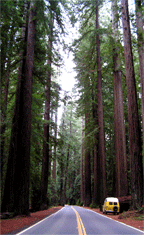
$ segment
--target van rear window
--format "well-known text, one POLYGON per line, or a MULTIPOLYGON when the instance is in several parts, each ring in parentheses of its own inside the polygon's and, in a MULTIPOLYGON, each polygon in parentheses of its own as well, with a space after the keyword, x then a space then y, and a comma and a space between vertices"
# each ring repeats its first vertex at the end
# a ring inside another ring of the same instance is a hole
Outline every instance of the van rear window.
POLYGON ((109 205, 117 205, 117 202, 109 202, 109 205))

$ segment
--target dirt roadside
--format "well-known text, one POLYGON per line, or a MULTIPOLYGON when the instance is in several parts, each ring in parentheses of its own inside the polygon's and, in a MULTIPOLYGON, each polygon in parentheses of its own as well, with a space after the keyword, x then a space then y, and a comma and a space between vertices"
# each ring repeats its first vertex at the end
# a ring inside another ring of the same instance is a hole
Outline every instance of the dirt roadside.
POLYGON ((48 210, 39 211, 29 214, 31 215, 26 217, 18 216, 11 219, 2 219, 0 222, 1 232, 0 234, 13 234, 17 233, 26 228, 38 222, 48 216, 49 216, 54 213, 58 211, 62 208, 60 205, 59 207, 55 207, 47 209, 48 210))
MULTIPOLYGON (((13 234, 17 233, 23 229, 24 229, 33 224, 38 222, 48 216, 60 210, 63 207, 53 207, 55 208, 50 208, 46 210, 36 212, 32 213, 31 214, 29 217, 21 217, 19 216, 12 219, 2 220, 0 222, 1 230, 1 234, 13 234)), ((124 218, 120 219, 119 216, 120 215, 115 215, 107 214, 109 215, 104 215, 106 216, 113 219, 131 226, 143 231, 144 231, 144 221, 134 219, 133 215, 129 218, 124 218)), ((91 209, 88 207, 84 207, 84 208, 92 210, 98 213, 102 214, 99 209, 91 209)))

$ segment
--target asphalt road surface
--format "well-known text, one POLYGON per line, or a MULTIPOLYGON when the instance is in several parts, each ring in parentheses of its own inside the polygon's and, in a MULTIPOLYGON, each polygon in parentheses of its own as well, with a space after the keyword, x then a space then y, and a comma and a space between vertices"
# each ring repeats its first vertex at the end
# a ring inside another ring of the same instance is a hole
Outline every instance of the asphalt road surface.
POLYGON ((94 212, 90 210, 75 206, 65 206, 64 208, 34 225, 23 231, 17 234, 18 235, 27 235, 31 234, 36 235, 36 234, 53 235, 60 235, 60 234, 64 235, 69 234, 83 235, 94 234, 92 235, 101 234, 111 234, 115 235, 120 234, 127 235, 125 234, 134 235, 132 234, 140 235, 144 234, 144 232, 139 230, 123 224, 113 220, 103 215, 94 212))

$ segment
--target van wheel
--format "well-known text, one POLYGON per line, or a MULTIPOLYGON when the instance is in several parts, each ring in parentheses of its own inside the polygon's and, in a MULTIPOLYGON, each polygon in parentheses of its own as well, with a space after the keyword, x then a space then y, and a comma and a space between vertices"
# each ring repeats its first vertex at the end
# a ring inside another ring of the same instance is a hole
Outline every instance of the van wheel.
POLYGON ((116 214, 118 210, 118 207, 116 205, 113 209, 116 214))

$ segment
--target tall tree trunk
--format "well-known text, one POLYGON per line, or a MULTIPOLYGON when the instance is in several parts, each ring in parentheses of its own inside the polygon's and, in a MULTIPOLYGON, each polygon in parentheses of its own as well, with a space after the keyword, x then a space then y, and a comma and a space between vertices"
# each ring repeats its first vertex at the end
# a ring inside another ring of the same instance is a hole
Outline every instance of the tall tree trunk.
POLYGON ((91 202, 91 171, 90 156, 90 148, 89 150, 87 135, 88 137, 87 123, 88 125, 89 118, 88 111, 85 115, 85 127, 86 131, 85 136, 86 134, 85 139, 86 139, 85 148, 85 189, 84 202, 85 206, 89 206, 91 202))
POLYGON ((31 3, 31 9, 29 15, 28 29, 26 35, 26 43, 27 47, 25 51, 24 56, 19 66, 18 79, 16 98, 13 122, 11 136, 9 155, 4 193, 3 210, 13 211, 17 214, 29 215, 29 187, 30 155, 30 147, 31 125, 31 115, 32 93, 32 75, 34 56, 35 29, 35 22, 33 19, 36 14, 36 10, 35 6, 31 3))
MULTIPOLYGON (((49 165, 49 159, 50 155, 49 142, 49 134, 50 136, 49 129, 49 123, 45 123, 47 124, 44 124, 43 136, 44 136, 43 146, 43 150, 42 167, 41 184, 41 209, 47 208, 47 193, 48 183, 49 165)), ((44 120, 48 121, 46 122, 50 121, 50 91, 51 77, 51 73, 49 72, 47 72, 47 84, 45 90, 45 99, 46 97, 45 104, 45 109, 44 120)), ((51 69, 51 61, 48 61, 48 63, 51 69)))
MULTIPOLYGON (((4 136, 6 128, 6 124, 7 108, 8 97, 9 83, 9 77, 11 70, 12 55, 14 40, 15 35, 17 31, 17 28, 14 27, 15 23, 14 18, 12 20, 11 28, 9 25, 8 29, 8 33, 4 28, 3 33, 9 35, 9 38, 6 43, 6 37, 3 36, 1 51, 1 57, 2 55, 1 62, 2 60, 1 67, 1 82, 4 87, 4 91, 2 90, 1 94, 3 99, 1 107, 1 116, 0 131, 1 137, 0 142, 1 156, 1 160, 0 164, 1 164, 0 170, 1 168, 2 187, 2 196, 3 194, 4 177, 3 170, 6 160, 6 156, 4 155, 5 141, 5 136, 4 136)), ((24 12, 23 20, 24 19, 25 21, 26 16, 26 12, 24 12)), ((26 37, 23 34, 22 32, 22 37, 26 37)), ((16 3, 13 4, 16 5, 16 3)))
POLYGON ((51 204, 53 205, 57 202, 56 197, 56 156, 57 140, 57 108, 56 106, 55 115, 55 123, 54 132, 55 136, 54 147, 54 156, 53 163, 52 174, 53 184, 52 193, 51 204))
POLYGON ((35 34, 35 30, 36 24, 35 20, 33 20, 36 15, 36 8, 33 2, 30 6, 31 7, 29 15, 28 32, 27 40, 26 61, 24 69, 24 76, 22 76, 21 94, 20 111, 20 119, 21 119, 19 131, 19 135, 18 152, 16 164, 16 170, 15 175, 18 180, 17 182, 15 179, 15 186, 14 188, 16 197, 15 198, 15 208, 17 208, 17 213, 20 214, 25 214, 25 215, 29 214, 29 193, 30 171, 30 150, 31 128, 31 116, 32 94, 32 75, 34 59, 34 54, 35 34))
POLYGON ((99 25, 98 10, 98 0, 96 0, 96 27, 97 31, 96 40, 97 60, 97 82, 98 100, 98 126, 99 130, 98 145, 98 157, 100 161, 100 166, 99 173, 100 171, 99 180, 100 186, 99 191, 100 197, 100 204, 102 203, 105 198, 107 194, 106 187, 106 175, 105 156, 105 149, 104 138, 105 140, 104 133, 103 114, 102 94, 102 81, 101 68, 100 49, 99 29, 99 25))
POLYGON ((116 196, 118 197, 127 195, 128 191, 127 170, 127 166, 126 145, 125 131, 124 120, 124 112, 123 103, 122 82, 119 56, 118 39, 118 16, 117 18, 118 12, 118 8, 116 0, 112 1, 112 11, 113 17, 112 17, 114 37, 113 40, 114 41, 113 45, 113 64, 114 84, 114 124, 115 142, 115 146, 116 172, 115 180, 116 184, 116 196))
MULTIPOLYGON (((53 168, 52 173, 52 177, 55 183, 56 183, 56 159, 54 159, 53 162, 53 168)), ((54 146, 54 157, 56 157, 56 148, 54 146)))
POLYGON ((94 141, 93 140, 94 148, 94 152, 93 150, 94 156, 94 162, 93 160, 94 168, 94 185, 93 202, 94 204, 98 204, 100 200, 98 197, 99 186, 98 181, 99 183, 98 176, 98 150, 97 152, 98 146, 97 147, 98 143, 98 131, 97 133, 98 121, 97 112, 98 108, 96 98, 97 100, 97 94, 95 94, 94 89, 93 89, 95 81, 93 81, 92 90, 92 103, 93 119, 93 125, 95 130, 93 135, 94 141))
POLYGON ((4 175, 4 166, 6 161, 6 157, 4 153, 5 145, 5 136, 4 136, 6 129, 6 124, 7 108, 8 92, 9 83, 10 65, 9 63, 8 69, 6 73, 6 78, 4 91, 3 106, 2 104, 3 108, 1 110, 1 122, 0 131, 1 137, 0 142, 1 158, 0 164, 1 174, 2 184, 1 191, 3 196, 4 175))
MULTIPOLYGON (((50 130, 49 126, 50 116, 50 94, 51 76, 51 71, 48 71, 47 74, 47 82, 45 90, 45 108, 44 121, 45 119, 47 123, 44 124, 44 129, 43 134, 44 138, 43 145, 43 150, 42 167, 41 184, 41 208, 43 208, 47 207, 47 195, 48 181, 49 169, 50 151, 49 144, 50 130)), ((49 66, 49 70, 51 70, 51 59, 50 57, 47 63, 49 66)))
MULTIPOLYGON (((64 205, 63 190, 63 185, 64 171, 64 161, 63 163, 64 159, 63 161, 64 155, 64 147, 62 147, 61 152, 61 157, 59 165, 60 163, 60 201, 61 205, 64 205)), ((64 106, 63 116, 62 119, 63 119, 62 122, 62 139, 64 136, 64 125, 65 119, 64 121, 65 115, 65 104, 64 106)))
POLYGON ((54 153, 53 169, 52 173, 53 175, 53 179, 56 184, 56 161, 57 155, 56 157, 57 153, 56 155, 57 151, 57 136, 58 128, 57 130, 58 126, 57 122, 58 114, 58 105, 59 89, 60 89, 58 84, 55 84, 56 90, 55 88, 56 94, 56 98, 55 113, 55 126, 54 130, 55 136, 54 153))
POLYGON ((81 181, 81 189, 80 187, 81 195, 81 202, 85 201, 84 200, 84 184, 83 169, 83 116, 82 119, 82 126, 81 141, 81 163, 80 167, 81 181))
MULTIPOLYGON (((9 81, 10 70, 11 60, 11 56, 10 54, 8 60, 7 65, 7 69, 5 75, 4 73, 5 81, 4 91, 3 98, 3 102, 1 112, 1 121, 0 130, 1 138, 0 142, 1 156, 1 164, 2 180, 3 178, 3 173, 4 159, 4 155, 5 139, 4 135, 6 128, 6 119, 7 107, 8 97, 9 81)), ((13 41, 14 34, 13 32, 11 38, 10 36, 10 41, 13 41)), ((12 45, 10 45, 11 51, 12 49, 12 45)))
POLYGON ((134 208, 141 207, 143 198, 142 196, 143 192, 142 193, 143 186, 142 188, 143 183, 142 178, 143 177, 142 170, 142 158, 141 137, 139 121, 138 113, 137 98, 136 88, 135 77, 133 61, 132 48, 131 40, 130 25, 129 20, 128 5, 128 1, 126 0, 121 0, 122 19, 123 29, 124 50, 125 60, 126 76, 127 88, 128 106, 128 110, 129 132, 129 137, 131 165, 131 185, 132 207, 134 208))
MULTIPOLYGON (((24 57, 26 57, 26 47, 25 50, 20 52, 20 59, 18 73, 17 83, 16 96, 15 103, 14 114, 12 124, 11 138, 10 142, 9 153, 7 168, 6 178, 5 183, 4 194, 2 204, 2 211, 14 211, 14 185, 16 161, 17 157, 16 159, 18 148, 18 131, 19 127, 20 107, 20 98, 21 88, 22 76, 22 72, 24 64, 24 57)), ((22 34, 25 45, 26 43, 27 33, 27 29, 25 28, 22 29, 22 34)))
POLYGON ((50 130, 49 126, 50 116, 50 96, 51 78, 51 72, 52 56, 52 52, 53 34, 53 29, 54 19, 52 15, 52 9, 51 12, 51 17, 50 32, 48 46, 49 46, 48 51, 49 49, 47 64, 48 64, 47 77, 45 92, 45 109, 44 120, 46 120, 46 122, 44 125, 44 129, 43 136, 44 134, 43 149, 42 167, 41 184, 41 209, 47 208, 48 204, 47 199, 48 178, 49 172, 50 154, 50 150, 49 146, 50 142, 49 137, 50 139, 50 130))
POLYGON ((56 107, 55 114, 55 129, 54 130, 55 134, 55 138, 54 151, 54 156, 53 165, 52 176, 55 183, 56 183, 56 148, 57 142, 56 144, 57 140, 57 109, 56 107))
POLYGON ((67 184, 68 170, 69 160, 70 146, 71 132, 72 126, 71 128, 72 124, 71 126, 72 120, 72 109, 71 109, 70 124, 70 128, 69 141, 67 151, 66 167, 65 173, 65 177, 64 190, 64 205, 66 202, 66 188, 67 184))
MULTIPOLYGON (((136 24, 137 28, 138 44, 139 59, 140 69, 141 86, 141 91, 142 107, 142 121, 143 137, 143 170, 144 168, 144 34, 143 23, 142 6, 142 1, 140 0, 135 0, 136 6, 136 24)), ((144 180, 144 176, 143 174, 143 178, 144 180)))

